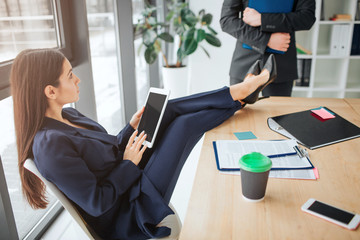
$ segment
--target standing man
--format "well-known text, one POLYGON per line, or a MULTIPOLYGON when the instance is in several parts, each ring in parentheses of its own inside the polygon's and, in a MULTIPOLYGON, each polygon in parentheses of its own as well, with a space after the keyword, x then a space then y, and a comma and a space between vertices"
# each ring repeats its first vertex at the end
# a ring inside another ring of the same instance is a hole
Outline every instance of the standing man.
POLYGON ((260 13, 253 9, 248 7, 248 0, 224 0, 222 8, 220 23, 223 31, 235 37, 237 41, 230 68, 230 85, 243 81, 246 72, 249 68, 251 64, 260 59, 263 65, 270 53, 265 51, 267 47, 271 48, 275 50, 285 52, 284 54, 274 54, 277 64, 277 71, 278 75, 276 80, 265 88, 262 92, 264 96, 291 96, 293 82, 297 77, 297 61, 295 41, 295 31, 304 30, 309 30, 315 21, 315 0, 294 0, 292 11, 288 13, 260 13), (251 47, 253 49, 244 48, 243 43, 251 47))

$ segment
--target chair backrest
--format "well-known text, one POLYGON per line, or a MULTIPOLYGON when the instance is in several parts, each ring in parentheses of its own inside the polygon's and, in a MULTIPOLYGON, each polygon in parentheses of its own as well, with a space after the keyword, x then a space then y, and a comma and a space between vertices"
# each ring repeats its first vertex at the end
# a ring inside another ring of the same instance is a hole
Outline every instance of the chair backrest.
POLYGON ((24 164, 24 167, 28 170, 34 174, 46 184, 47 190, 51 190, 51 191, 55 197, 57 197, 65 209, 66 209, 76 222, 86 234, 90 239, 100 239, 96 234, 91 228, 83 219, 78 211, 69 200, 55 185, 44 178, 38 170, 33 160, 31 159, 27 159, 24 164))
MULTIPOLYGON (((31 159, 27 159, 24 164, 24 167, 34 174, 40 179, 44 182, 47 188, 47 191, 51 191, 55 197, 57 197, 63 206, 69 213, 77 223, 90 239, 101 239, 94 231, 83 219, 78 211, 69 200, 55 185, 44 178, 38 170, 33 160, 31 159)), ((175 213, 174 215, 170 215, 165 218, 158 226, 166 226, 171 228, 171 235, 167 237, 161 238, 161 240, 169 240, 178 239, 182 226, 181 221, 174 207, 170 202, 169 206, 175 213)))

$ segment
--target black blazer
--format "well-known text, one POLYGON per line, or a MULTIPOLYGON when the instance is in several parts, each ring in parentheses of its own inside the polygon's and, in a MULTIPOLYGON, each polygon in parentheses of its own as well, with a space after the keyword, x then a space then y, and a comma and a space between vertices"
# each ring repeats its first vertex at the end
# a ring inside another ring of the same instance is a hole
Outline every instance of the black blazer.
POLYGON ((248 4, 248 0, 224 0, 221 13, 220 23, 222 30, 237 38, 236 46, 234 51, 230 69, 230 77, 243 80, 249 68, 256 60, 261 59, 263 65, 269 55, 265 50, 271 34, 275 32, 283 32, 290 33, 291 41, 288 50, 285 54, 275 54, 277 65, 278 76, 276 82, 292 81, 297 79, 297 62, 295 40, 295 31, 304 30, 309 30, 315 21, 315 0, 294 0, 294 4, 292 12, 288 13, 268 13, 262 14, 260 27, 252 27, 243 22, 242 15, 239 18, 239 13, 244 11, 248 4), (242 43, 246 43, 254 49, 251 50, 242 48, 242 43))
POLYGON ((33 152, 36 165, 42 175, 49 181, 55 184, 75 205, 87 223, 94 229, 96 233, 104 239, 139 239, 164 237, 170 234, 170 229, 166 227, 154 227, 166 216, 173 213, 156 188, 147 177, 142 170, 130 161, 123 158, 123 153, 130 137, 134 130, 128 123, 117 136, 109 135, 101 125, 84 116, 76 110, 71 108, 63 108, 62 115, 73 123, 89 128, 87 129, 75 128, 51 118, 45 118, 42 128, 36 135, 33 144, 33 152))

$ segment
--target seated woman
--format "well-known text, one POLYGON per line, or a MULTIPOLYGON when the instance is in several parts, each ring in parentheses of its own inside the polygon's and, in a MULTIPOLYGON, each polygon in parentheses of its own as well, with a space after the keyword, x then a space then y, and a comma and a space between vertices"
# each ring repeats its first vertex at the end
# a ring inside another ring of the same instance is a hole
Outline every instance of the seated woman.
POLYGON ((13 64, 10 77, 14 108, 14 114, 17 142, 19 167, 22 183, 23 192, 32 208, 45 208, 48 203, 45 196, 45 188, 41 181, 23 167, 24 161, 28 158, 33 158, 38 169, 45 178, 55 184, 76 206, 87 223, 104 239, 142 239, 163 237, 170 234, 170 228, 156 226, 166 215, 173 214, 168 205, 176 183, 184 163, 194 146, 205 132, 219 125, 230 117, 245 104, 257 102, 260 91, 276 77, 275 61, 271 57, 260 73, 258 62, 254 64, 244 82, 229 87, 176 99, 169 101, 153 149, 147 149, 142 144, 146 137, 146 133, 141 132, 136 140, 137 128, 143 109, 139 110, 117 136, 109 135, 103 127, 72 108, 62 108, 65 104, 75 102, 79 99, 79 78, 73 73, 70 62, 58 51, 49 49, 24 50, 16 58, 13 64))

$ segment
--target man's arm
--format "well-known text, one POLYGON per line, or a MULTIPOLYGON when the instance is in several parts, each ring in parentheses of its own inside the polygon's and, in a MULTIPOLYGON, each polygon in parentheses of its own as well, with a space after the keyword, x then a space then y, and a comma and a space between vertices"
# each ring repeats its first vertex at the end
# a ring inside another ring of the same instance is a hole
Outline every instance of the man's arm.
POLYGON ((316 20, 315 13, 315 0, 297 0, 299 1, 294 0, 296 5, 295 7, 295 11, 288 13, 261 13, 261 25, 260 27, 261 31, 273 33, 274 32, 284 32, 289 33, 301 30, 309 30, 312 26, 316 20))
POLYGON ((236 38, 240 41, 250 46, 255 50, 261 53, 264 53, 271 34, 270 33, 262 32, 259 27, 253 27, 245 23, 242 18, 243 17, 239 18, 239 13, 243 13, 244 7, 242 0, 225 0, 222 7, 220 22, 221 27, 223 31, 231 35, 236 38))

